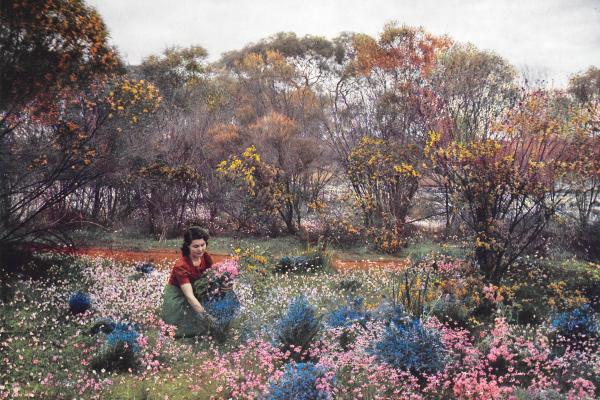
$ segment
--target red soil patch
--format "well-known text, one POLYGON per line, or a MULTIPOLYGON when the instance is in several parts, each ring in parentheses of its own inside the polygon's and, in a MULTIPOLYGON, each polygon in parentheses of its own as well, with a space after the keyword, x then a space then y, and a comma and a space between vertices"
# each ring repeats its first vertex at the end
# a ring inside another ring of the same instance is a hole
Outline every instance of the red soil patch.
MULTIPOLYGON (((112 258, 120 261, 133 262, 149 261, 154 263, 163 262, 163 264, 169 265, 177 259, 180 255, 180 249, 158 249, 143 251, 135 251, 93 247, 88 248, 80 248, 72 252, 79 254, 112 258)), ((376 269, 403 265, 407 262, 403 260, 335 260, 333 263, 335 269, 339 271, 346 270, 361 270, 376 269)), ((229 258, 229 255, 210 253, 215 262, 219 262, 229 258)))

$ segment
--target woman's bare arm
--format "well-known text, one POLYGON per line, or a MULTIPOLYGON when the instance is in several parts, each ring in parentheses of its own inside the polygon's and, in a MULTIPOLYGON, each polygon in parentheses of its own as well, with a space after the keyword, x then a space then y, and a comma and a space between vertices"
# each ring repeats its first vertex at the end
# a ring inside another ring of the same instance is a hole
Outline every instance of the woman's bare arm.
POLYGON ((199 313, 205 313, 206 311, 204 308, 195 296, 193 292, 192 286, 189 282, 184 284, 180 285, 180 289, 181 289, 186 299, 191 306, 193 310, 199 313))

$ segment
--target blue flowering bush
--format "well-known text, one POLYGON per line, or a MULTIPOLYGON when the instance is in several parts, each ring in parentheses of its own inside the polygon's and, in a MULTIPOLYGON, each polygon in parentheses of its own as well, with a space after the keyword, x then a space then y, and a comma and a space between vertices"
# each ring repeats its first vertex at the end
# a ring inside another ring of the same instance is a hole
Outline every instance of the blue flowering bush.
POLYGON ((91 335, 95 335, 101 332, 105 334, 109 334, 116 328, 117 324, 113 319, 109 318, 99 318, 94 321, 89 328, 89 332, 91 335))
POLYGON ((382 321, 388 326, 392 324, 398 325, 402 325, 407 323, 412 319, 403 306, 399 303, 395 303, 383 302, 371 314, 373 318, 377 320, 382 321))
POLYGON ((222 294, 222 295, 208 299, 203 301, 203 305, 207 312, 215 318, 218 324, 212 328, 216 338, 224 338, 224 335, 238 313, 240 309, 240 303, 238 298, 234 291, 232 290, 222 294))
POLYGON ((398 369, 406 370, 416 374, 425 373, 434 373, 443 369, 446 361, 445 350, 441 341, 440 334, 435 330, 424 327, 419 319, 414 319, 408 322, 399 324, 392 322, 387 326, 383 336, 375 345, 373 349, 374 354, 382 361, 398 369))
POLYGON ((152 273, 155 269, 155 267, 153 263, 148 262, 144 262, 137 265, 136 264, 135 270, 140 273, 144 274, 148 274, 152 273))
POLYGON ((271 400, 327 400, 331 398, 329 394, 317 388, 317 380, 324 377, 325 369, 309 362, 307 363, 292 363, 286 365, 283 376, 276 382, 271 383, 266 399, 271 400))
POLYGON ((600 332, 599 322, 590 304, 585 304, 571 311, 564 312, 559 314, 552 320, 551 324, 558 334, 564 337, 571 338, 577 338, 594 337, 599 336, 600 332))
POLYGON ((340 345, 343 350, 347 350, 355 340, 358 331, 352 328, 353 324, 358 324, 364 328, 368 320, 371 319, 371 313, 364 310, 364 299, 361 297, 348 298, 348 304, 345 305, 329 313, 326 319, 327 325, 332 328, 343 328, 338 338, 340 345))
POLYGON ((106 336, 106 342, 100 349, 99 354, 93 358, 90 364, 93 370, 120 371, 126 371, 129 369, 135 369, 139 363, 139 354, 140 348, 138 343, 139 333, 133 325, 125 323, 115 323, 112 330, 106 336))
MULTIPOLYGON (((286 315, 285 315, 275 323, 275 334, 276 338, 283 346, 284 350, 291 350, 293 346, 295 348, 307 349, 309 345, 319 331, 321 326, 321 317, 316 316, 316 308, 309 304, 306 298, 302 296, 292 300, 288 307, 286 315)), ((297 354, 292 350, 292 355, 297 354)))
POLYGON ((361 297, 357 297, 348 299, 348 304, 337 309, 328 314, 326 321, 327 325, 333 328, 352 326, 355 323, 360 323, 362 326, 370 317, 370 313, 364 310, 364 299, 361 297))
POLYGON ((122 322, 118 322, 110 318, 97 318, 91 325, 89 331, 90 335, 95 335, 99 333, 103 333, 106 335, 108 335, 115 331, 125 331, 132 330, 139 331, 139 326, 134 323, 122 322))
POLYGON ((84 312, 91 308, 91 300, 88 294, 81 292, 75 292, 70 295, 68 303, 70 310, 73 314, 79 314, 84 312))

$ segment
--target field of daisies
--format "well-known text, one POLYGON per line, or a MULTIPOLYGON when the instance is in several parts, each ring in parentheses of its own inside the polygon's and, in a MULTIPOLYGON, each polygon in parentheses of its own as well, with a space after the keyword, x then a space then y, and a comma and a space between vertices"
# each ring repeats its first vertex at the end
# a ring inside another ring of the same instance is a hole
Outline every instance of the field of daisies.
POLYGON ((464 260, 435 254, 376 269, 334 272, 325 255, 313 254, 274 259, 254 248, 236 250, 237 257, 217 264, 206 283, 209 295, 203 304, 218 321, 205 336, 179 338, 175 329, 160 319, 162 296, 172 262, 153 264, 122 263, 109 259, 49 253, 36 254, 30 266, 39 273, 13 277, 2 284, 0 311, 0 399, 88 399, 572 399, 595 399, 600 395, 600 332, 597 315, 600 274, 597 264, 550 265, 535 260, 497 286, 483 283, 478 273, 464 260))

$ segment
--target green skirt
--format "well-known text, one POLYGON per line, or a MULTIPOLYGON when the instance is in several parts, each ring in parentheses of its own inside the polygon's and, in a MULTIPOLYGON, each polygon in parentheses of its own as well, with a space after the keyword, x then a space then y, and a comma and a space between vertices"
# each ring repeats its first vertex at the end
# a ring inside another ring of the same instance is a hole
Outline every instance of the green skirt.
MULTIPOLYGON (((175 337, 179 338, 184 337, 191 337, 209 334, 209 322, 201 315, 195 312, 190 305, 179 287, 173 285, 167 284, 164 293, 161 313, 161 317, 165 323, 176 326, 176 330, 175 337)), ((193 284, 194 292, 198 300, 202 302, 202 298, 198 296, 197 289, 193 284)))

